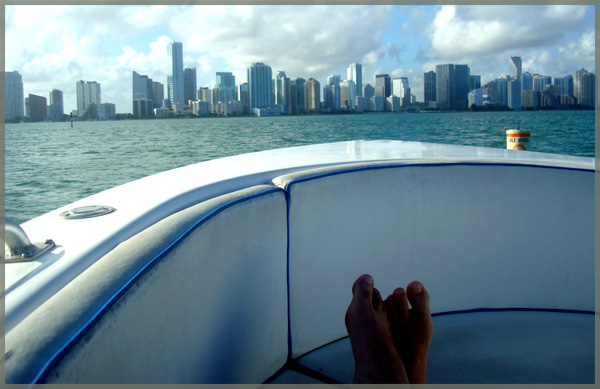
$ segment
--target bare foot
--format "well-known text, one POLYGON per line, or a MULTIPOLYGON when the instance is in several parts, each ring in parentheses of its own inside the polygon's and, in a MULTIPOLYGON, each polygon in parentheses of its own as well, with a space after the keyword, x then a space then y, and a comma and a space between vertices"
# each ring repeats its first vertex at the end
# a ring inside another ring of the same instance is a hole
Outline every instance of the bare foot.
POLYGON ((369 275, 363 275, 356 280, 352 287, 353 299, 346 313, 345 322, 350 338, 355 360, 355 368, 354 383, 375 383, 379 384, 390 383, 410 383, 400 356, 394 343, 387 311, 388 304, 384 303, 379 292, 374 286, 373 278, 369 275))
POLYGON ((397 288, 385 301, 393 341, 405 367, 410 384, 426 384, 426 363, 433 335, 433 325, 429 305, 429 294, 420 282, 414 281, 407 286, 408 294, 403 288, 397 288), (410 301, 411 309, 407 306, 410 301))

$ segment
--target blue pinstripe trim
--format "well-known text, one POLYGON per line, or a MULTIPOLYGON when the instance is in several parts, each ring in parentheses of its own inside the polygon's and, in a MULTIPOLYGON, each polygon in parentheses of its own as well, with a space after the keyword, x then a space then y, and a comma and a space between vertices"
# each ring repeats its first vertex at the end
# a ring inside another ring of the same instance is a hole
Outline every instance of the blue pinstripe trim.
POLYGON ((38 384, 45 380, 47 375, 62 359, 91 329, 132 286, 161 260, 180 242, 188 236, 195 230, 213 217, 236 204, 276 192, 285 192, 280 188, 274 187, 268 190, 245 197, 239 198, 224 204, 212 210, 206 215, 197 221, 153 258, 150 260, 140 269, 111 297, 106 302, 49 360, 42 368, 32 382, 32 384, 38 384))
MULTIPOLYGON (((357 167, 344 170, 338 170, 329 172, 319 173, 310 176, 298 178, 286 185, 286 190, 294 184, 300 183, 326 177, 363 171, 389 169, 413 167, 466 166, 497 166, 520 167, 527 167, 547 169, 568 170, 587 172, 594 173, 595 169, 578 168, 554 166, 536 165, 531 164, 509 163, 503 162, 499 163, 485 162, 462 162, 440 163, 417 163, 416 164, 404 163, 386 165, 357 167)), ((343 164, 340 169, 344 168, 343 164)))
POLYGON ((432 317, 449 315, 460 314, 472 313, 489 312, 504 312, 508 311, 529 312, 540 312, 561 313, 584 314, 590 314, 594 315, 597 313, 593 311, 581 310, 562 309, 542 308, 528 308, 510 307, 508 308, 478 308, 466 310, 447 311, 434 313, 433 312, 432 317))

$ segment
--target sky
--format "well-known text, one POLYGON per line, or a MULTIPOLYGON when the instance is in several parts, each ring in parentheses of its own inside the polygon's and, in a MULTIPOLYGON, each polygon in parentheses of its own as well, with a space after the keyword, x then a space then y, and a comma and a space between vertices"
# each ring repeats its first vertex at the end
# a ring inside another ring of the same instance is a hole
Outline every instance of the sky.
POLYGON ((509 57, 521 56, 523 70, 552 77, 570 74, 582 68, 595 73, 595 33, 594 6, 586 5, 458 5, 301 5, 218 6, 198 5, 6 5, 5 10, 5 71, 18 71, 23 78, 25 98, 30 94, 47 97, 52 89, 63 90, 65 114, 76 108, 76 82, 81 80, 101 83, 102 101, 116 104, 117 113, 132 113, 132 70, 165 84, 165 98, 168 62, 167 46, 170 41, 183 42, 184 67, 197 68, 197 86, 213 87, 216 72, 232 72, 239 84, 247 81, 246 70, 254 62, 262 62, 272 67, 273 73, 284 70, 288 77, 316 78, 324 87, 328 75, 339 75, 346 80, 348 64, 357 62, 363 65, 363 84, 374 84, 375 74, 386 73, 393 77, 408 77, 411 93, 423 102, 423 73, 435 69, 436 64, 452 63, 469 65, 471 73, 481 75, 482 84, 509 74, 509 57))

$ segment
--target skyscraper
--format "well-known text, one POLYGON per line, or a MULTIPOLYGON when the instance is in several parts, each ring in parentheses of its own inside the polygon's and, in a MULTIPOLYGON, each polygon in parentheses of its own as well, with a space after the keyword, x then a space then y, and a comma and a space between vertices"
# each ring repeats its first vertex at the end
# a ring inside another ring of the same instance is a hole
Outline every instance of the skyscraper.
POLYGON ((389 74, 376 74, 375 91, 376 95, 380 95, 384 98, 388 97, 392 94, 391 85, 391 80, 389 74))
MULTIPOLYGON (((152 105, 154 108, 154 91, 153 80, 146 75, 141 75, 134 71, 132 73, 132 97, 133 111, 135 116, 140 116, 135 114, 141 112, 139 108, 141 103, 137 100, 143 99, 146 106, 147 104, 146 100, 152 101, 152 105)), ((148 117, 147 113, 144 117, 148 117)), ((146 112, 147 110, 143 111, 146 112)))
POLYGON ((189 106, 189 101, 197 101, 197 89, 196 72, 196 68, 186 68, 183 73, 184 77, 184 103, 189 106))
POLYGON ((392 79, 392 95, 398 97, 400 100, 400 106, 406 106, 410 104, 410 89, 408 79, 407 77, 400 77, 392 79))
POLYGON ((45 97, 29 94, 28 100, 29 102, 29 118, 33 121, 43 121, 47 119, 47 101, 45 97))
POLYGON ((577 99, 577 104, 584 106, 595 106, 595 85, 594 87, 595 79, 595 75, 582 68, 576 71, 573 76, 574 90, 575 96, 577 99))
POLYGON ((581 77, 579 87, 579 91, 580 99, 578 99, 578 104, 582 106, 595 107, 595 73, 585 72, 581 77))
POLYGON ((273 106, 272 97, 272 71, 271 67, 259 62, 257 63, 253 63, 247 70, 247 77, 249 88, 249 100, 250 110, 257 108, 268 108, 273 106))
POLYGON ((61 118, 64 113, 63 96, 63 92, 54 88, 49 94, 49 102, 50 100, 49 109, 49 117, 52 119, 57 119, 61 118))
POLYGON ((303 113, 305 109, 304 102, 305 102, 304 93, 304 88, 305 80, 302 78, 295 78, 290 80, 290 91, 291 97, 290 101, 292 113, 296 114, 303 113))
POLYGON ((77 103, 78 116, 81 117, 95 118, 100 116, 101 94, 101 85, 95 81, 90 81, 86 82, 81 80, 76 83, 77 103))
POLYGON ((469 78, 469 90, 472 91, 481 88, 481 76, 479 75, 470 75, 469 78))
POLYGON ((185 103, 184 94, 183 58, 182 42, 170 42, 167 49, 169 59, 168 66, 167 82, 168 88, 168 99, 170 102, 172 109, 175 109, 175 105, 176 103, 183 107, 185 103))
POLYGON ((290 80, 283 71, 278 71, 275 78, 275 88, 274 92, 275 100, 275 105, 279 107, 281 113, 286 113, 290 112, 290 80))
POLYGON ((340 108, 347 111, 351 111, 355 109, 356 86, 354 85, 354 81, 346 80, 339 84, 340 108))
POLYGON ((362 65, 357 63, 351 63, 347 70, 347 80, 355 82, 356 95, 363 98, 362 77, 362 65))
POLYGON ((309 112, 320 112, 320 84, 317 80, 313 78, 309 78, 305 84, 305 109, 309 112))
POLYGON ((152 82, 153 98, 153 104, 154 108, 160 108, 163 106, 164 96, 164 86, 163 84, 159 82, 154 81, 152 82))
POLYGON ((430 71, 424 74, 424 101, 427 106, 431 102, 436 102, 436 74, 434 71, 430 71))
POLYGON ((214 104, 221 103, 228 103, 237 99, 235 85, 235 76, 230 72, 216 72, 215 87, 212 94, 212 101, 214 104))
POLYGON ((560 86, 561 90, 561 95, 569 95, 574 96, 574 85, 573 76, 571 75, 566 75, 568 76, 559 77, 555 77, 554 80, 554 85, 560 86))
POLYGON ((24 118, 24 103, 23 84, 21 75, 16 70, 11 72, 5 72, 5 119, 18 118, 24 118))
POLYGON ((521 81, 517 79, 513 79, 511 78, 508 82, 507 95, 508 103, 508 107, 516 110, 520 110, 522 106, 521 99, 521 81))
POLYGON ((532 74, 528 72, 524 72, 521 76, 522 86, 522 91, 533 90, 533 78, 532 74))
POLYGON ((512 78, 520 81, 521 80, 522 70, 522 62, 521 57, 517 56, 512 56, 514 57, 510 57, 509 64, 509 74, 512 78))
POLYGON ((442 65, 436 65, 436 87, 437 107, 441 109, 460 110, 467 108, 468 104, 469 82, 470 71, 467 65, 444 64, 442 65))

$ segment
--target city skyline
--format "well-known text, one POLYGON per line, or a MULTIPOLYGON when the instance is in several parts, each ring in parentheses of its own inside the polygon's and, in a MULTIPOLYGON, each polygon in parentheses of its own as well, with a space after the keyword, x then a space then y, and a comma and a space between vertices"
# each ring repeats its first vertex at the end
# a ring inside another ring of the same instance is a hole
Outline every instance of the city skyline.
POLYGON ((102 85, 102 101, 115 103, 119 112, 132 112, 131 93, 123 93, 124 86, 131 88, 131 72, 135 71, 163 84, 167 93, 167 44, 172 41, 183 41, 183 67, 197 69, 197 86, 213 88, 216 72, 232 72, 238 84, 247 82, 246 72, 251 63, 262 62, 272 67, 273 76, 282 70, 290 78, 314 78, 324 87, 329 75, 340 75, 343 81, 350 63, 362 64, 362 83, 375 85, 374 74, 388 73, 392 78, 408 77, 412 95, 423 101, 423 74, 444 63, 467 64, 473 74, 481 75, 482 83, 510 74, 507 58, 518 55, 523 59, 522 71, 560 78, 583 67, 595 74, 594 39, 594 7, 585 6, 482 6, 144 6, 5 6, 6 71, 18 71, 23 78, 24 93, 45 96, 53 89, 63 90, 65 113, 76 108, 75 81, 96 81, 102 85), (278 19, 276 36, 263 40, 264 28, 255 22, 278 19), (19 46, 11 37, 30 35, 38 44, 28 48, 19 46), (41 17, 54 20, 37 31, 41 17), (307 29, 325 20, 325 24, 308 33, 307 29), (63 28, 52 29, 58 20, 65 23, 63 28), (534 21, 523 10, 537 14, 534 21), (186 24, 199 26, 194 29, 185 29, 186 24), (242 28, 251 29, 242 35, 242 28))

